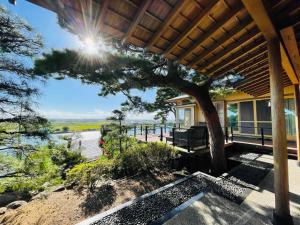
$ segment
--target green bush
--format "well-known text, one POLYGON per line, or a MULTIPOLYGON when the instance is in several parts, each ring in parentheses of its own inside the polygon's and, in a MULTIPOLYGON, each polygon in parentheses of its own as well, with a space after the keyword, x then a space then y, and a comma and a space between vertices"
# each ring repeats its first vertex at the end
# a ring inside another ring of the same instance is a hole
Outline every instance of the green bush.
POLYGON ((121 154, 116 158, 118 169, 121 174, 132 175, 143 172, 147 172, 156 168, 169 168, 171 160, 176 157, 176 152, 173 147, 168 145, 164 143, 154 142, 138 144, 131 147, 126 151, 122 154, 121 154))
POLYGON ((122 153, 119 152, 114 154, 113 158, 108 158, 104 156, 97 160, 93 162, 82 163, 76 166, 67 173, 67 183, 71 184, 74 183, 80 188, 87 186, 91 190, 95 188, 97 181, 104 178, 125 176, 148 172, 156 168, 161 169, 170 169, 170 164, 171 160, 175 158, 177 153, 173 148, 173 147, 163 143, 150 143, 138 144, 136 143, 130 147, 122 153))
POLYGON ((91 162, 82 163, 78 165, 77 165, 69 171, 68 170, 66 183, 72 185, 70 184, 75 184, 80 188, 86 186, 91 190, 94 189, 97 181, 103 179, 103 178, 107 178, 112 176, 112 172, 114 165, 114 161, 113 159, 109 159, 103 156, 98 159, 98 160, 91 162))
POLYGON ((38 190, 36 191, 41 191, 47 188, 57 184, 62 183, 65 176, 65 171, 70 168, 79 163, 82 162, 82 158, 79 153, 73 152, 69 150, 62 146, 51 145, 51 146, 42 147, 36 151, 31 153, 23 159, 19 159, 15 157, 10 156, 6 156, 0 155, 0 164, 4 172, 4 170, 15 173, 10 177, 2 178, 0 182, 0 193, 7 191, 18 191, 23 193, 38 190))

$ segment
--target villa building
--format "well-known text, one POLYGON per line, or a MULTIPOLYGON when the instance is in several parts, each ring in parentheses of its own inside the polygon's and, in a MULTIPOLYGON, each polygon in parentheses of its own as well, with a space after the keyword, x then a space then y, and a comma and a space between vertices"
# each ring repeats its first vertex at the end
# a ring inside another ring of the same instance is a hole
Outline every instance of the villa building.
MULTIPOLYGON (((261 131, 267 139, 272 137, 272 131, 271 108, 270 93, 255 97, 243 92, 239 91, 224 97, 220 97, 214 100, 214 104, 217 110, 222 127, 233 131, 235 135, 249 137, 261 137, 261 131)), ((173 98, 167 101, 176 103, 176 127, 185 128, 200 125, 205 123, 205 119, 202 110, 193 97, 186 95, 183 95, 173 98)), ((294 86, 292 85, 284 88, 284 105, 287 140, 294 142, 296 141, 295 97, 294 86)))

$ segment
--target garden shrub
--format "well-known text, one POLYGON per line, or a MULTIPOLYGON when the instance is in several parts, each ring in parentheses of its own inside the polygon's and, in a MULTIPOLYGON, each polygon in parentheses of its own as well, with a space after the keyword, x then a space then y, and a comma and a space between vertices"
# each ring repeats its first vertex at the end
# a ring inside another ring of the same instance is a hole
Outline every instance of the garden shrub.
POLYGON ((77 165, 67 173, 67 184, 75 183, 80 188, 87 186, 91 191, 95 188, 97 181, 106 178, 114 178, 148 172, 154 169, 170 169, 171 160, 175 158, 177 153, 172 147, 164 143, 160 143, 136 143, 123 152, 116 152, 112 158, 108 158, 104 156, 97 160, 92 162, 88 162, 77 165))
POLYGON ((62 183, 65 176, 65 171, 70 168, 79 163, 83 160, 79 153, 70 151, 63 146, 50 145, 52 146, 48 146, 42 147, 36 151, 30 153, 25 157, 21 159, 12 156, 8 156, 0 155, 0 169, 5 173, 13 173, 11 177, 0 178, 0 193, 11 191, 16 191, 24 193, 32 191, 41 191, 55 185, 62 183))
POLYGON ((112 176, 112 172, 114 165, 114 161, 113 159, 109 159, 103 156, 97 160, 92 162, 88 162, 82 163, 77 165, 69 171, 67 173, 67 178, 66 183, 69 184, 75 184, 80 188, 87 186, 90 190, 94 189, 96 185, 97 181, 98 181, 104 178, 108 178, 112 176))

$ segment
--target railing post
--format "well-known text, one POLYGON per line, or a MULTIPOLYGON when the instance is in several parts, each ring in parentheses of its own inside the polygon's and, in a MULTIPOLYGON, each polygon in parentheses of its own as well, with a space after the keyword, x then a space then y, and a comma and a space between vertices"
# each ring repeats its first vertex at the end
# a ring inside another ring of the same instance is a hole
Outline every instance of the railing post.
POLYGON ((173 126, 172 131, 172 138, 173 146, 175 146, 175 129, 173 126))
POLYGON ((141 136, 142 134, 143 128, 142 124, 140 128, 141 132, 141 136))
POLYGON ((228 142, 228 127, 226 125, 225 130, 225 138, 227 144, 228 142))
POLYGON ((264 145, 264 131, 262 127, 261 128, 261 143, 263 147, 264 145))
POLYGON ((188 148, 188 152, 190 152, 191 148, 191 131, 189 128, 187 131, 187 140, 188 148))
POLYGON ((178 129, 180 130, 180 122, 178 125, 178 129))
POLYGON ((233 126, 231 126, 231 141, 232 143, 234 138, 233 137, 233 126))
POLYGON ((160 127, 160 140, 162 143, 163 139, 163 127, 160 127))
POLYGON ((166 133, 167 127, 166 122, 164 125, 165 134, 166 133))
POLYGON ((148 134, 148 126, 146 126, 145 129, 145 140, 147 143, 147 139, 148 137, 147 138, 148 134))
POLYGON ((134 127, 134 137, 136 137, 136 124, 134 127))
POLYGON ((153 124, 153 134, 155 134, 155 130, 156 128, 155 124, 153 124))

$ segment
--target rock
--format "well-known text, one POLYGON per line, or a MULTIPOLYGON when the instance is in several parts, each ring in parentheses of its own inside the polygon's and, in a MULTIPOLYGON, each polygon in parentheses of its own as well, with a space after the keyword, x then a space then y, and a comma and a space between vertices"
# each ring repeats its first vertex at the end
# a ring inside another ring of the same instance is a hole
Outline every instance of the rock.
POLYGON ((0 215, 6 214, 5 213, 7 210, 7 208, 5 207, 1 207, 0 210, 0 215))
POLYGON ((46 188, 50 186, 50 183, 49 182, 45 182, 42 186, 42 187, 46 188))
POLYGON ((16 201, 12 202, 6 206, 8 209, 15 209, 21 207, 23 205, 27 204, 27 202, 22 200, 18 200, 20 201, 16 201))
POLYGON ((56 187, 53 189, 53 192, 59 192, 65 190, 65 189, 64 185, 60 185, 56 187))

